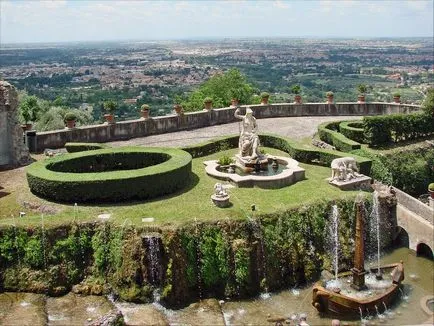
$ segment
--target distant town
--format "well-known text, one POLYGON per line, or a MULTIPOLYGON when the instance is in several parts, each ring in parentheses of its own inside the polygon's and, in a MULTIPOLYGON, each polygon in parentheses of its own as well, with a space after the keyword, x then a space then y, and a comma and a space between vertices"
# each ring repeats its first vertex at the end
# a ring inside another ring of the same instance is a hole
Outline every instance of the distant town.
POLYGON ((153 115, 168 114, 177 96, 184 95, 214 75, 232 68, 238 68, 259 92, 268 91, 275 103, 291 101, 290 85, 300 84, 305 102, 321 102, 325 100, 325 92, 334 91, 336 101, 356 101, 356 84, 364 83, 370 86, 368 101, 391 101, 393 92, 400 91, 403 103, 420 103, 423 98, 423 92, 432 85, 434 73, 433 56, 433 40, 429 38, 396 39, 226 39, 211 41, 166 41, 45 44, 2 45, 0 53, 0 78, 14 84, 19 90, 49 101, 59 99, 63 105, 90 111, 96 121, 100 117, 99 109, 103 100, 112 99, 122 103, 124 119, 135 115, 134 109, 145 102, 153 108, 153 115))

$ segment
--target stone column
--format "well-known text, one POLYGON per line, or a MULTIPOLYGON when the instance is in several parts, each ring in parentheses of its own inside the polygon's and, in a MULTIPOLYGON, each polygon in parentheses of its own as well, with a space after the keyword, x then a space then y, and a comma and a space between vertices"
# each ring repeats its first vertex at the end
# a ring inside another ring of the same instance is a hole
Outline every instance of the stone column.
POLYGON ((356 222, 355 243, 354 266, 351 270, 353 274, 353 281, 351 285, 354 288, 359 291, 366 288, 365 283, 365 274, 366 272, 364 268, 364 241, 363 237, 364 231, 364 207, 362 202, 358 202, 356 205, 356 222))
POLYGON ((1 169, 14 167, 30 163, 30 157, 28 149, 23 142, 23 132, 18 120, 18 98, 16 90, 12 85, 5 81, 0 81, 0 167, 1 169))

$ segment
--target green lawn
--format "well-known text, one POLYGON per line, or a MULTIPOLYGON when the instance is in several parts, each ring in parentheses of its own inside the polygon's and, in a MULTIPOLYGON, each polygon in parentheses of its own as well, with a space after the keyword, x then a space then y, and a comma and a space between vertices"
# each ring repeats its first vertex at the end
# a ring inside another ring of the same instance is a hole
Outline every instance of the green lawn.
MULTIPOLYGON (((112 215, 109 221, 125 225, 132 224, 145 226, 177 226, 183 223, 195 221, 216 221, 220 219, 242 219, 251 214, 250 208, 252 204, 256 205, 256 214, 269 213, 321 200, 327 200, 350 196, 354 196, 357 192, 344 192, 328 184, 325 179, 330 176, 330 168, 312 165, 300 164, 306 171, 306 179, 291 186, 280 189, 240 188, 229 189, 232 206, 224 209, 215 207, 210 198, 217 180, 206 175, 204 168, 203 161, 217 158, 223 154, 234 155, 238 149, 232 149, 204 157, 194 159, 192 164, 193 176, 191 183, 188 188, 174 194, 150 201, 97 205, 79 205, 75 210, 73 205, 58 204, 43 200, 30 193, 25 179, 16 191, 7 196, 0 199, 0 226, 13 224, 35 226, 40 225, 42 221, 41 214, 37 210, 25 209, 21 206, 23 200, 58 210, 54 215, 44 215, 44 223, 47 227, 67 223, 75 219, 80 222, 100 220, 96 217, 104 212, 112 215), (11 218, 11 215, 18 216, 19 211, 26 211, 26 216, 22 218, 11 218), (144 223, 141 218, 154 217, 154 223, 144 223)), ((270 148, 265 148, 266 152, 273 155, 287 156, 287 154, 278 150, 270 148)))

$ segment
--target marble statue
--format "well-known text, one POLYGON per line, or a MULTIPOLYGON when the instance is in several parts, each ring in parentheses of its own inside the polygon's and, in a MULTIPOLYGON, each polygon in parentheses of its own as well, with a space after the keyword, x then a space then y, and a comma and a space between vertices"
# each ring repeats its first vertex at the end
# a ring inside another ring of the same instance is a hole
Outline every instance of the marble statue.
POLYGON ((244 116, 239 114, 239 109, 236 109, 234 116, 242 121, 239 142, 239 148, 240 152, 239 155, 243 158, 249 161, 253 161, 257 159, 260 155, 259 148, 259 138, 257 133, 258 127, 256 121, 256 119, 253 115, 253 111, 247 107, 246 112, 244 116))
POLYGON ((214 187, 214 195, 218 197, 224 197, 228 196, 227 191, 226 191, 221 183, 216 183, 214 187))
POLYGON ((351 157, 345 157, 341 158, 334 159, 331 163, 332 173, 331 180, 347 181, 358 177, 362 175, 358 173, 359 171, 355 159, 351 157))

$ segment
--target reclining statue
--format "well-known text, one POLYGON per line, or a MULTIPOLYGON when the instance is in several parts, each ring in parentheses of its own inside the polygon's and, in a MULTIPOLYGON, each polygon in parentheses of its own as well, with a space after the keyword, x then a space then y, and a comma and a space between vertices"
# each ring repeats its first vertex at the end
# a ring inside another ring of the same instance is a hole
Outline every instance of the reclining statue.
POLYGON ((362 176, 358 173, 359 171, 355 159, 351 157, 343 157, 341 158, 334 159, 331 163, 332 172, 331 181, 337 180, 340 181, 346 181, 362 176))

